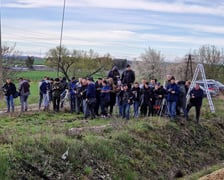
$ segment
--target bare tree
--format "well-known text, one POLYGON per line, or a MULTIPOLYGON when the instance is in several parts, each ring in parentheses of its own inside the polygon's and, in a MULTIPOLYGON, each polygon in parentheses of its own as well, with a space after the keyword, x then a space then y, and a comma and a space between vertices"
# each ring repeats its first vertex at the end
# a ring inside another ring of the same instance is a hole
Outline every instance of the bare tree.
POLYGON ((207 78, 220 78, 220 72, 223 72, 223 65, 222 60, 223 54, 223 50, 217 48, 216 46, 212 45, 204 45, 199 48, 199 49, 195 51, 196 56, 195 56, 198 63, 202 63, 204 65, 206 73, 207 78))
POLYGON ((67 79, 69 80, 69 70, 71 67, 75 62, 71 59, 70 55, 70 51, 66 48, 65 47, 61 47, 61 49, 59 46, 55 48, 49 50, 47 54, 48 57, 46 61, 46 64, 54 68, 58 67, 60 72, 62 72, 67 79), (61 54, 61 58, 59 62, 59 54, 61 54))
POLYGON ((16 45, 15 43, 13 46, 9 46, 6 44, 5 43, 2 47, 1 52, 2 50, 2 75, 4 80, 7 77, 15 77, 16 72, 14 71, 12 71, 11 67, 12 67, 19 64, 20 63, 22 62, 20 60, 19 62, 19 57, 21 54, 21 52, 20 52, 15 49, 16 45))
POLYGON ((59 62, 59 47, 55 47, 57 48, 50 49, 47 54, 48 57, 46 63, 49 67, 55 68, 59 67, 59 71, 64 74, 64 76, 69 80, 70 78, 68 77, 77 75, 82 76, 86 76, 87 74, 91 74, 97 70, 98 69, 103 69, 99 67, 105 66, 105 67, 109 66, 111 67, 112 62, 112 58, 107 54, 106 56, 102 57, 98 57, 98 53, 97 53, 90 49, 89 51, 80 50, 76 50, 70 51, 67 48, 63 47, 61 49, 61 59, 59 62))
POLYGON ((148 50, 147 48, 143 54, 141 54, 141 61, 135 61, 133 65, 134 70, 135 68, 136 77, 149 79, 153 78, 162 79, 162 78, 164 75, 164 58, 160 51, 156 51, 156 50, 149 47, 148 50))

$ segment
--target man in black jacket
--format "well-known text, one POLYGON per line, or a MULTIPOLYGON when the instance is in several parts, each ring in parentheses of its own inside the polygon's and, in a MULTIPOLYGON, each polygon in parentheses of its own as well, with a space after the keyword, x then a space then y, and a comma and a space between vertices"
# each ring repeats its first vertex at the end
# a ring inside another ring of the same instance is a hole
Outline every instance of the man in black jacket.
POLYGON ((197 123, 199 123, 200 111, 202 103, 203 95, 203 91, 200 87, 199 84, 196 84, 194 88, 190 91, 190 102, 187 106, 186 113, 186 117, 188 121, 188 113, 190 109, 194 106, 195 106, 196 114, 196 119, 197 123))
POLYGON ((2 88, 5 95, 6 100, 7 104, 7 112, 10 112, 10 108, 11 106, 11 111, 14 112, 14 96, 16 92, 16 87, 14 83, 12 83, 11 79, 6 79, 6 83, 4 84, 2 88))
POLYGON ((133 83, 134 83, 135 79, 135 72, 132 70, 130 65, 129 64, 126 66, 126 70, 122 73, 121 80, 122 84, 127 84, 129 89, 130 90, 133 83))

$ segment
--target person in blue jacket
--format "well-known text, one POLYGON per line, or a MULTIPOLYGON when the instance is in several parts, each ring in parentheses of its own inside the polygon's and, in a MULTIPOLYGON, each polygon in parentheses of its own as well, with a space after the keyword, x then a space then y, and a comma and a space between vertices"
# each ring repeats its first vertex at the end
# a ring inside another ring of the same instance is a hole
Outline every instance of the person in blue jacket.
POLYGON ((91 118, 92 119, 96 118, 95 117, 95 112, 96 96, 96 89, 95 84, 92 77, 88 77, 87 80, 88 85, 87 88, 86 96, 87 106, 88 106, 91 118))
POLYGON ((173 76, 170 80, 170 85, 169 83, 166 89, 167 89, 167 102, 168 114, 171 119, 171 120, 175 120, 176 116, 176 106, 178 99, 179 88, 178 87, 176 83, 175 84, 175 79, 173 76))
POLYGON ((77 81, 75 77, 72 77, 71 82, 69 84, 70 101, 70 109, 71 113, 74 113, 76 108, 76 95, 75 93, 76 89, 76 85, 78 81, 77 81))

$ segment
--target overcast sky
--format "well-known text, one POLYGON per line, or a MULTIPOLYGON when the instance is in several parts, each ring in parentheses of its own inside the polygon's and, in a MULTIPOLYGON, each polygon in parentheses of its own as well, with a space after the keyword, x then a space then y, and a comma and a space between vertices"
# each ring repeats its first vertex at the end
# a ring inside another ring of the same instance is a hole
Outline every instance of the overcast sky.
MULTIPOLYGON (((101 55, 109 53, 114 57, 131 59, 139 57, 149 46, 154 49, 161 51, 166 58, 172 60, 177 56, 181 57, 193 50, 205 44, 215 45, 219 48, 224 48, 224 0, 122 0, 66 0, 64 27, 62 44, 69 49, 86 50, 92 49, 101 55)), ((63 4, 65 0, 1 0, 1 6, 2 43, 10 45, 16 42, 16 49, 24 53, 22 55, 30 55, 45 56, 47 51, 59 45, 60 34, 63 4)))

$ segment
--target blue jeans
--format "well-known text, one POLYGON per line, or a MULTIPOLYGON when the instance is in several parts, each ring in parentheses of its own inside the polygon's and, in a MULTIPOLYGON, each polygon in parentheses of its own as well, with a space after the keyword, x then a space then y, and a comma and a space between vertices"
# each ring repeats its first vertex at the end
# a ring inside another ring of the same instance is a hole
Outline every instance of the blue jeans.
POLYGON ((43 104, 43 105, 45 109, 48 108, 49 104, 49 97, 48 93, 44 94, 43 95, 43 100, 42 98, 43 104))
POLYGON ((123 108, 122 104, 119 104, 118 108, 119 106, 119 117, 122 117, 123 109, 123 108))
POLYGON ((127 102, 123 102, 122 105, 122 109, 123 113, 122 111, 122 117, 125 118, 127 119, 125 120, 129 120, 130 116, 130 104, 127 102))
POLYGON ((176 101, 168 101, 168 105, 167 103, 168 109, 168 113, 169 115, 172 119, 176 117, 176 101))
POLYGON ((139 110, 140 102, 138 101, 134 101, 133 105, 134 109, 134 116, 136 119, 139 115, 139 110))
POLYGON ((30 95, 21 95, 20 97, 21 109, 22 113, 23 111, 27 111, 28 109, 28 101, 27 103, 28 97, 30 95))
POLYGON ((72 113, 75 112, 76 103, 75 94, 72 94, 71 92, 70 97, 70 110, 72 113))
POLYGON ((90 114, 89 110, 86 99, 83 99, 82 104, 83 102, 83 109, 84 117, 87 118, 90 114))
POLYGON ((10 107, 11 109, 11 111, 14 112, 14 102, 13 95, 9 95, 11 96, 5 96, 6 101, 7 105, 7 112, 10 112, 10 107))

